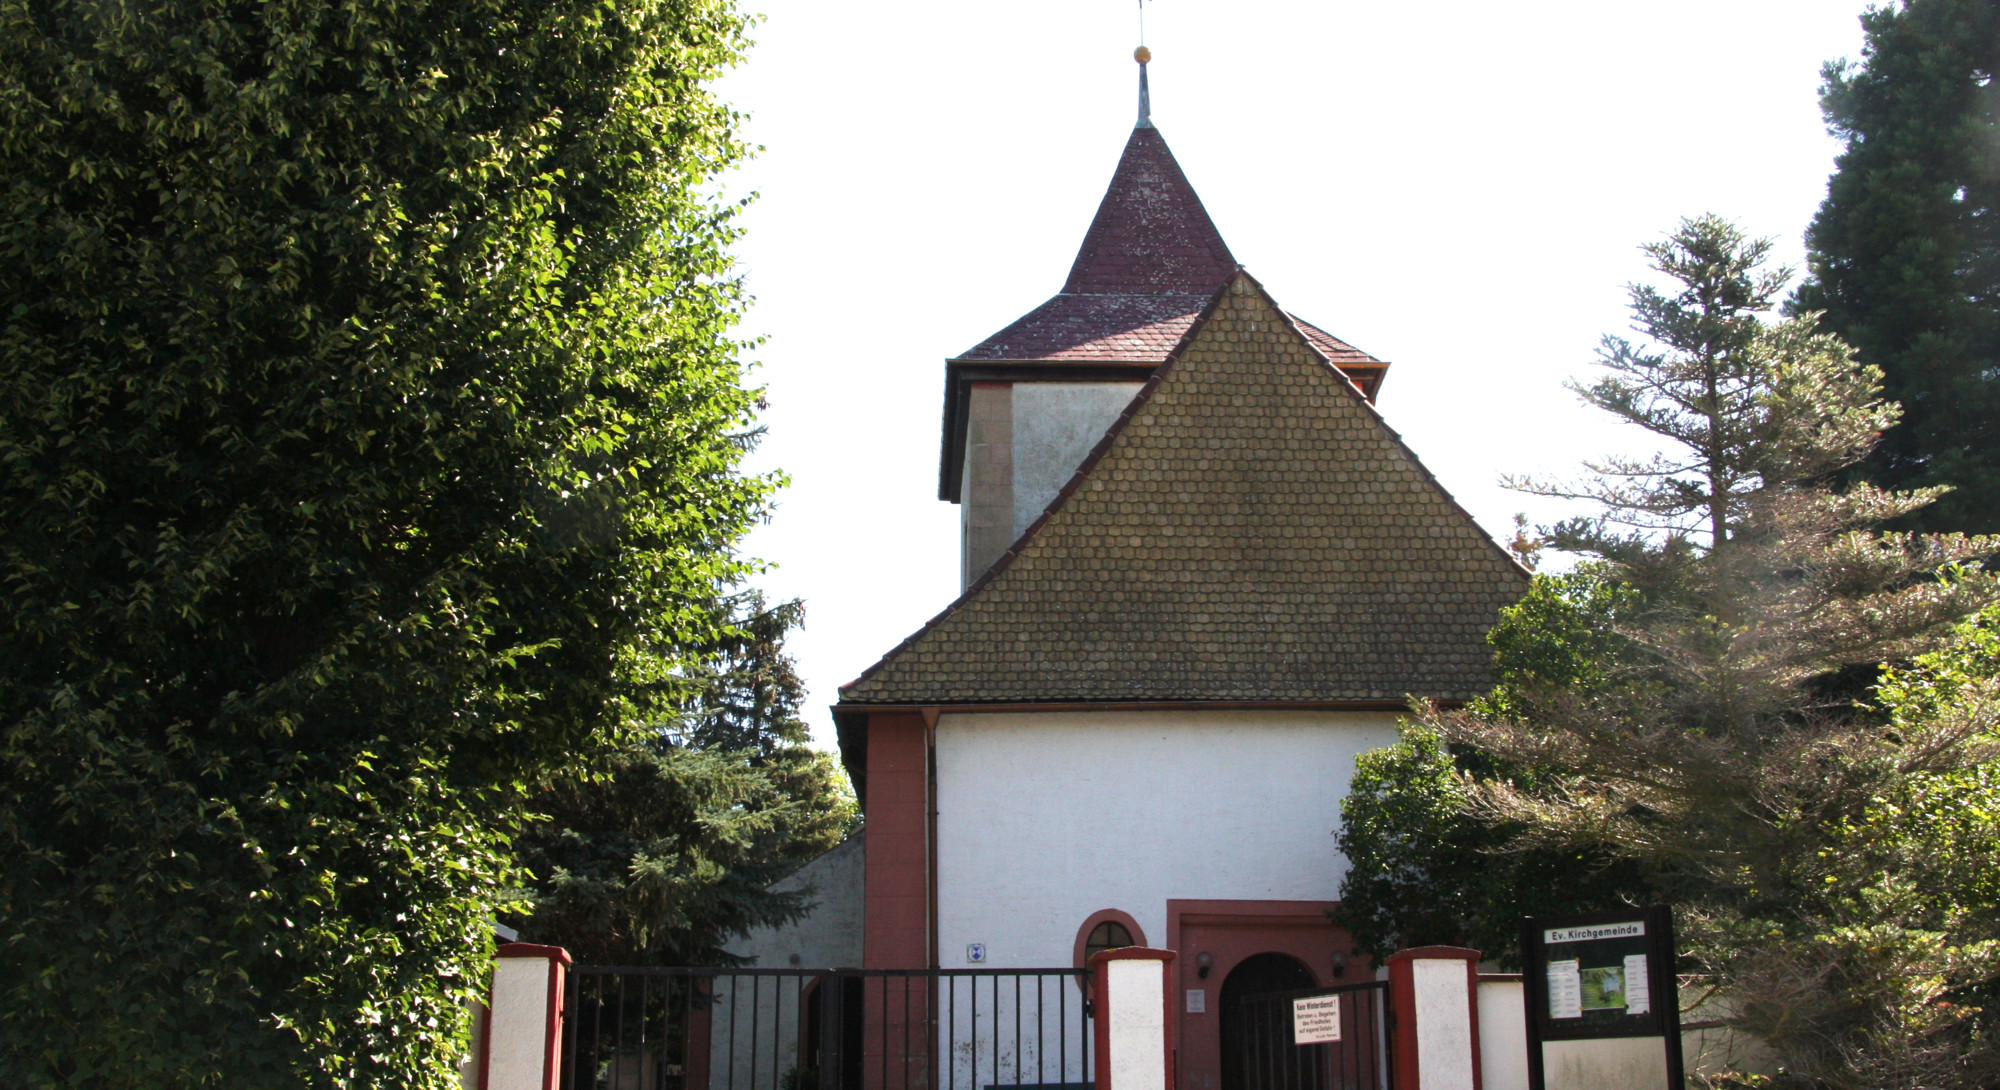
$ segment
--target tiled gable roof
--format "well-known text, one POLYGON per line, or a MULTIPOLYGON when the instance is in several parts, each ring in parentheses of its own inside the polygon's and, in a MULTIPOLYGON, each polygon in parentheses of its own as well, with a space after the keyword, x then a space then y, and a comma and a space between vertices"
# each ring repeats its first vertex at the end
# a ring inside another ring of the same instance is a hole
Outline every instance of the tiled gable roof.
POLYGON ((842 691, 843 705, 1197 701, 1331 702, 1399 700, 1407 695, 1461 701, 1486 690, 1491 652, 1483 637, 1501 609, 1524 592, 1528 576, 1452 500, 1319 349, 1319 341, 1277 308, 1254 280, 1240 273, 1227 284, 1039 521, 959 600, 842 691))

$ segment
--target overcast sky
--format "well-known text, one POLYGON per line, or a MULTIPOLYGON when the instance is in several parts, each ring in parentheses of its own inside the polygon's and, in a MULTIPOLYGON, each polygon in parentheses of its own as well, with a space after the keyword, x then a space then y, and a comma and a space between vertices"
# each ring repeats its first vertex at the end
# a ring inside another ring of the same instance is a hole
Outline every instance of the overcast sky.
MULTIPOLYGON (((1557 472, 1636 441, 1579 406, 1561 382, 1588 371, 1599 335, 1626 328, 1624 284, 1649 275, 1636 246, 1671 231, 1680 217, 1713 210, 1777 240, 1782 262, 1794 264, 1838 147, 1822 127, 1816 97, 1823 62, 1858 53, 1860 0, 1678 0, 1674 4, 1619 2, 1155 0, 1145 13, 1155 120, 1237 258, 1288 309, 1392 364, 1378 406, 1432 471, 1489 530, 1500 535, 1518 510, 1545 521, 1565 513, 1497 487, 1502 472, 1557 472)), ((776 566, 759 581, 772 595, 805 599, 808 625, 791 643, 812 692, 806 715, 825 745, 837 690, 957 594, 957 508, 936 498, 943 364, 1058 291, 1134 120, 1138 27, 1135 0, 1009 0, 984 4, 907 0, 762 0, 757 48, 721 88, 765 150, 731 181, 758 194, 736 253, 757 303, 745 332, 766 338, 754 377, 769 387, 768 435, 754 465, 785 470, 793 481, 748 548, 776 566)))

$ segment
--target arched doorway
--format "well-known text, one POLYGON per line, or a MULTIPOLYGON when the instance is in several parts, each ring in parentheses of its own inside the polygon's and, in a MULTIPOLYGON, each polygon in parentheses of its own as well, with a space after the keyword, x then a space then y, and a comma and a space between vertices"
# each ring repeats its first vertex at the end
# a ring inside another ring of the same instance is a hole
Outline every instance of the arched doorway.
MULTIPOLYGON (((1271 1057, 1268 1042, 1273 1027, 1249 1025, 1242 1007, 1242 1000, 1271 993, 1307 990, 1318 985, 1311 972, 1297 959, 1281 953, 1262 953, 1246 958, 1229 972, 1220 989, 1221 1090, 1304 1090, 1313 1086, 1317 1066, 1288 1053, 1271 1057)), ((1287 1041, 1291 1027, 1283 1027, 1287 1041)))

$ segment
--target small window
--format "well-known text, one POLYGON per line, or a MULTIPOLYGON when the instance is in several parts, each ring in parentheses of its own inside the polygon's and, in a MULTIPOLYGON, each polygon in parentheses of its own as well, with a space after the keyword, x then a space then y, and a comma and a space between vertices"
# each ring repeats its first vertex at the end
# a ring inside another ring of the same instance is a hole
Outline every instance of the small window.
POLYGON ((1125 912, 1114 909, 1105 909, 1094 913, 1084 920, 1076 933, 1074 949, 1074 966, 1079 970, 1085 970, 1091 957, 1101 952, 1129 947, 1146 945, 1146 938, 1136 920, 1125 912))
POLYGON ((1089 965, 1089 959, 1098 953, 1109 950, 1125 948, 1136 945, 1128 928, 1117 921, 1105 921, 1096 925, 1087 938, 1084 951, 1084 963, 1089 965))

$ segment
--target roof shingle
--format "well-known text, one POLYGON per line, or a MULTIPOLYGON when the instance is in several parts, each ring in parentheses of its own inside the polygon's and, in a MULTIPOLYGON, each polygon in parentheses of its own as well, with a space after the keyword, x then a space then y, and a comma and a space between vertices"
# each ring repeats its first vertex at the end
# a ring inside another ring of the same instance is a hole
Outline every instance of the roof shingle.
MULTIPOLYGON (((1166 359, 1218 288, 1238 271, 1236 262, 1159 132, 1148 125, 1134 129, 1061 293, 954 359, 958 362, 1160 363, 1166 359)), ((1372 398, 1387 364, 1303 321, 1298 321, 1308 338, 1372 398)))
POLYGON ((1527 586, 1527 575, 1458 506, 1325 357, 1326 334, 1293 323, 1248 275, 1239 273, 1229 282, 1036 525, 966 594, 842 691, 843 705, 1175 701, 1349 701, 1470 698, 1488 687, 1486 631, 1527 586))
POLYGON ((1209 294, 1236 270, 1237 264, 1157 128, 1143 126, 1133 129, 1110 184, 1077 255, 1062 292, 1072 294, 1209 294))

